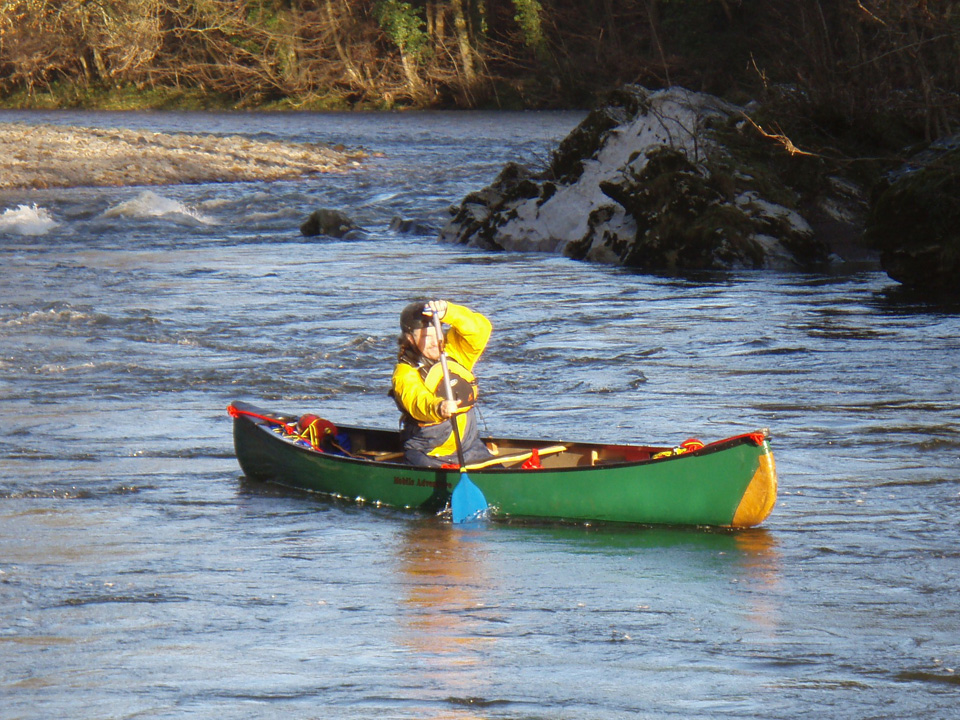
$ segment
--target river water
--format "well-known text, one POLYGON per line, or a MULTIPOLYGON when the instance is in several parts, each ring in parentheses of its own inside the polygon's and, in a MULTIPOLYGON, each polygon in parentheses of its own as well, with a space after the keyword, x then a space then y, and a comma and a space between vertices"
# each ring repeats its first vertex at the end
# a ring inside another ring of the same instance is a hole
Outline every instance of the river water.
POLYGON ((7 113, 0 120, 222 133, 361 146, 377 153, 359 169, 290 182, 3 192, 0 196, 0 680, 3 718, 435 718, 439 719, 790 718, 958 718, 960 706, 960 312, 909 300, 881 271, 863 268, 830 274, 732 273, 693 280, 650 276, 543 255, 496 254, 439 244, 429 230, 404 234, 388 227, 396 215, 436 229, 450 204, 489 183, 507 159, 538 163, 583 116, 577 113, 257 114, 7 113), (312 411, 342 422, 395 428, 396 413, 387 395, 399 309, 415 296, 448 297, 485 312, 496 329, 480 366, 484 420, 491 434, 674 444, 694 435, 706 441, 769 426, 781 480, 780 500, 766 524, 753 531, 508 525, 462 530, 430 516, 330 502, 246 481, 233 456, 228 402, 237 398, 291 413, 312 411), (354 241, 300 237, 298 224, 318 206, 343 209, 368 232, 354 241))

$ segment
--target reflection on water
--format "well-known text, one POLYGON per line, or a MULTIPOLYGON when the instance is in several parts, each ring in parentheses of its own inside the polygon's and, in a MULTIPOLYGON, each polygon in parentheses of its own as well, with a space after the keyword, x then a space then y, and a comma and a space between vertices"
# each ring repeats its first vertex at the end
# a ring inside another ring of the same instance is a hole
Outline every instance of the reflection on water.
MULTIPOLYGON (((495 637, 484 635, 482 628, 484 621, 477 615, 486 605, 484 598, 490 591, 491 579, 485 560, 485 546, 475 531, 455 531, 447 524, 432 519, 410 523, 400 536, 401 542, 396 549, 401 608, 397 616, 399 644, 415 653, 421 662, 416 666, 418 676, 412 681, 442 688, 447 701, 469 703, 477 698, 482 688, 478 686, 487 652, 496 641, 495 637)), ((424 716, 441 720, 467 720, 480 717, 467 710, 447 709, 424 716)))
POLYGON ((745 531, 649 527, 496 525, 461 531, 433 518, 409 522, 394 550, 401 607, 395 619, 397 643, 410 652, 409 683, 434 689, 446 708, 420 707, 422 717, 460 719, 487 717, 476 710, 510 703, 489 681, 520 663, 540 668, 527 681, 555 673, 558 685, 596 676, 606 684, 604 665, 614 656, 623 666, 661 664, 668 671, 677 661, 677 648, 703 642, 721 647, 747 636, 761 645, 771 642, 783 628, 782 557, 775 534, 759 527, 745 531), (550 647, 573 643, 580 648, 580 659, 553 665, 550 647), (718 637, 704 637, 708 627, 724 628, 718 637), (688 612, 700 617, 693 622, 702 627, 689 628, 688 612), (612 567, 622 568, 619 576, 609 576, 612 567), (676 587, 677 573, 688 577, 676 587), (598 562, 606 567, 603 573, 596 572, 598 562))
POLYGON ((737 549, 739 565, 746 571, 748 577, 767 586, 772 586, 776 585, 780 569, 781 559, 775 534, 764 528, 752 528, 731 533, 737 549))
POLYGON ((559 542, 578 552, 609 552, 620 556, 625 551, 684 549, 694 552, 709 552, 722 556, 729 555, 753 580, 773 583, 779 570, 780 555, 777 535, 764 527, 741 529, 668 527, 648 526, 621 526, 613 524, 565 525, 537 525, 533 523, 497 523, 511 526, 516 533, 530 533, 559 542))
POLYGON ((734 533, 737 547, 737 562, 744 572, 743 580, 763 590, 748 594, 746 604, 749 624, 756 630, 762 630, 768 640, 773 640, 776 631, 781 628, 781 615, 782 609, 780 600, 783 596, 781 581, 782 559, 774 534, 762 528, 753 528, 734 533))

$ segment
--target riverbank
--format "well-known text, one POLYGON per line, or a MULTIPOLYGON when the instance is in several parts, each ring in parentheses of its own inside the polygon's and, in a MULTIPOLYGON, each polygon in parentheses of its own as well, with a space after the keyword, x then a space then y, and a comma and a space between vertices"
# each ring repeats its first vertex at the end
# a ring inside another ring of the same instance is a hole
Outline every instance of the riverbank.
POLYGON ((236 136, 173 134, 124 129, 105 129, 0 123, 0 189, 99 186, 155 185, 290 179, 316 173, 331 172, 357 165, 366 156, 365 152, 311 144, 265 141, 236 136))

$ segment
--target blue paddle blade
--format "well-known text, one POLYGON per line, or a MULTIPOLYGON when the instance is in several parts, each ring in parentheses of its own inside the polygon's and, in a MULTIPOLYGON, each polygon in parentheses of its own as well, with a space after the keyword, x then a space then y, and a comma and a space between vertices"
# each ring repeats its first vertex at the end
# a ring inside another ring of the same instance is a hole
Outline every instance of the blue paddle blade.
POLYGON ((488 504, 482 492, 470 479, 465 472, 460 475, 460 480, 452 492, 451 499, 452 521, 457 525, 473 519, 479 519, 488 508, 488 504))

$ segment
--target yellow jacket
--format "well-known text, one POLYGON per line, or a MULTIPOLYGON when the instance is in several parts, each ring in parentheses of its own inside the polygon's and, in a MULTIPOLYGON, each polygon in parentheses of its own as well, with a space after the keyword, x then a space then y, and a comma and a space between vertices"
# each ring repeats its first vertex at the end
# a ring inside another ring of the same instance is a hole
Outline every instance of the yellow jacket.
MULTIPOLYGON (((492 329, 491 323, 482 315, 463 306, 449 303, 443 321, 451 327, 446 333, 445 346, 452 383, 459 379, 473 386, 476 382, 472 369, 487 345, 492 329)), ((443 397, 443 376, 441 364, 436 362, 423 377, 420 368, 402 361, 395 366, 392 378, 392 386, 394 398, 410 417, 424 428, 445 421, 438 413, 439 402, 443 397)), ((446 456, 457 452, 452 428, 443 441, 428 451, 430 456, 446 456)), ((467 436, 468 407, 464 407, 456 416, 462 438, 467 436)))

